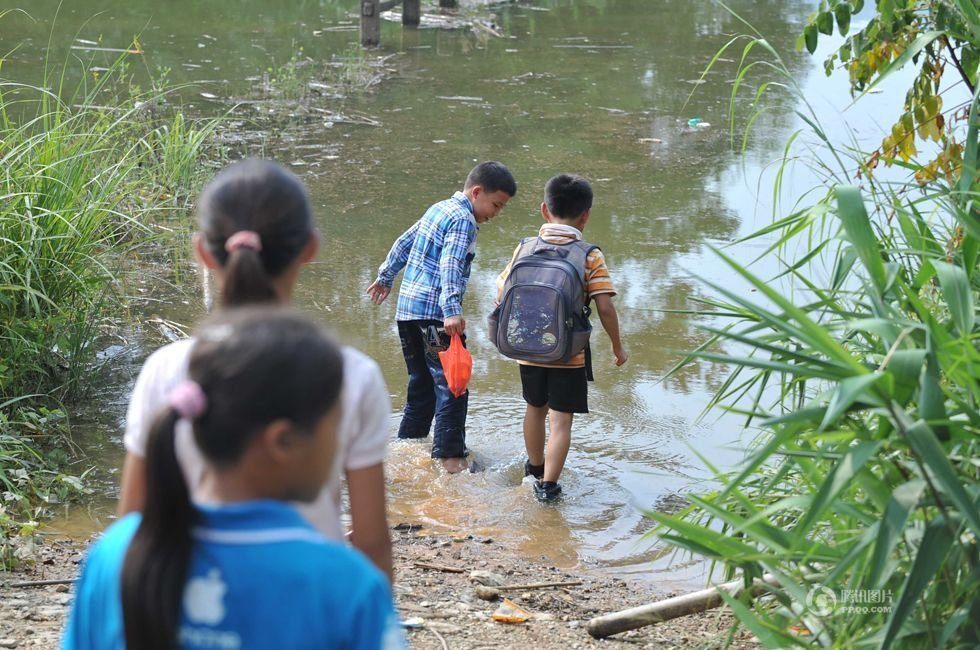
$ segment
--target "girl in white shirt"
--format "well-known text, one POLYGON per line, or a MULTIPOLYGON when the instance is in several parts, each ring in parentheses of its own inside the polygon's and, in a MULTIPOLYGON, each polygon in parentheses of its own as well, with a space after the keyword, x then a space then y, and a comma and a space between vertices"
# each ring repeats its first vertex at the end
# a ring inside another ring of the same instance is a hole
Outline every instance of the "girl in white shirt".
MULTIPOLYGON (((221 287, 221 304, 228 307, 264 303, 288 303, 302 267, 314 257, 319 243, 307 194, 299 179, 274 161, 248 160, 233 164, 218 174, 202 192, 196 207, 199 230, 194 237, 194 248, 199 261, 213 273, 221 287)), ((383 463, 386 452, 390 406, 388 392, 377 364, 366 355, 345 346, 342 409, 334 471, 315 502, 300 507, 305 517, 327 537, 340 540, 345 535, 340 520, 340 473, 347 479, 351 521, 350 542, 372 560, 390 579, 392 574, 391 543, 387 520, 383 463)), ((169 344, 152 354, 143 365, 129 403, 124 441, 127 453, 124 465, 118 514, 142 509, 146 493, 146 443, 152 419, 166 403, 167 395, 186 377, 188 359, 195 340, 189 339, 169 344)), ((188 486, 196 497, 205 466, 186 425, 178 424, 176 431, 177 454, 188 486)))

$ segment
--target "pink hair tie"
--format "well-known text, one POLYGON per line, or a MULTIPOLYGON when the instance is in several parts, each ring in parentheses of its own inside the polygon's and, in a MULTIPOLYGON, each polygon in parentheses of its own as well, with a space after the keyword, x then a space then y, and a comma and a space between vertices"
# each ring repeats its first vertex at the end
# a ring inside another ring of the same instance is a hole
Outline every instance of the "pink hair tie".
POLYGON ((207 398, 202 388, 195 381, 185 380, 176 386, 170 393, 168 399, 170 405, 183 419, 195 419, 204 414, 207 408, 207 398))
POLYGON ((231 253, 241 248, 249 249, 259 253, 262 248, 261 239, 258 233, 254 231, 243 230, 235 233, 226 240, 225 247, 226 251, 231 253))

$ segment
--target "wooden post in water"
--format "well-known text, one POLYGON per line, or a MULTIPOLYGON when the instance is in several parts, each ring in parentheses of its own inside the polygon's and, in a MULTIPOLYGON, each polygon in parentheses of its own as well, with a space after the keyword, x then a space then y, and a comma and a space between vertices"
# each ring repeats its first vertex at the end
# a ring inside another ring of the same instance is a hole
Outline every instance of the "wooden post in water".
POLYGON ((380 16, 381 10, 378 4, 377 0, 361 0, 361 16, 360 20, 361 36, 361 44, 365 47, 371 47, 380 45, 380 16))
POLYGON ((403 0, 402 23, 405 26, 417 27, 420 23, 421 11, 421 0, 403 0))
POLYGON ((404 26, 416 27, 420 24, 421 12, 421 0, 361 0, 361 44, 365 47, 378 46, 380 42, 381 30, 381 13, 391 9, 401 2, 402 6, 402 22, 404 26))

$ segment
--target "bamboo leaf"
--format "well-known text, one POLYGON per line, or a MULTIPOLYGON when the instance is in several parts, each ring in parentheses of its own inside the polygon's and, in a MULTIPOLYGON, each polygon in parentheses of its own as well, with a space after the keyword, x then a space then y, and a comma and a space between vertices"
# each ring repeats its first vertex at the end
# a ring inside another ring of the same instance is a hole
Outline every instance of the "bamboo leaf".
POLYGON ((965 25, 969 31, 972 37, 974 42, 980 41, 980 14, 973 0, 954 0, 955 5, 963 15, 965 25))
POLYGON ((953 539, 946 522, 939 519, 930 522, 923 537, 911 569, 900 592, 899 600, 890 613, 887 623, 882 648, 889 648, 903 626, 908 621, 917 601, 940 568, 951 546, 953 539))
POLYGON ((968 127, 961 167, 961 174, 958 187, 959 193, 958 202, 962 207, 954 212, 954 216, 974 239, 980 240, 980 216, 978 216, 977 201, 973 192, 973 185, 977 177, 978 153, 978 130, 980 126, 980 84, 978 84, 971 103, 969 116, 968 127))
POLYGON ((959 513, 975 536, 980 537, 980 511, 960 480, 945 451, 930 427, 922 419, 905 428, 907 441, 920 458, 941 491, 956 507, 959 513))
POLYGON ((768 283, 760 279, 719 250, 714 248, 715 253, 742 277, 748 281, 762 294, 783 310, 787 316, 780 318, 732 292, 705 281, 709 285, 721 291, 734 301, 751 307, 755 314, 767 314, 766 318, 773 326, 791 333, 812 347, 814 352, 818 352, 848 368, 855 374, 862 374, 869 371, 850 355, 843 347, 824 327, 810 319, 807 313, 785 297, 768 283), (797 326, 790 323, 789 319, 796 320, 797 326))
POLYGON ((961 336, 968 337, 972 333, 975 322, 975 316, 973 296, 969 280, 965 271, 961 268, 943 261, 934 260, 930 263, 935 268, 942 291, 954 323, 961 336))
POLYGON ((874 522, 861 536, 852 546, 845 556, 835 563, 832 568, 823 581, 824 585, 839 584, 846 581, 845 577, 851 570, 854 564, 866 554, 867 549, 877 538, 877 534, 880 527, 880 522, 874 522))
POLYGON ((720 559, 735 561, 753 560, 761 557, 761 553, 756 549, 727 536, 715 530, 696 525, 679 517, 651 511, 646 515, 662 525, 683 535, 684 539, 699 544, 703 549, 702 554, 720 559))
POLYGON ((855 100, 855 102, 868 93, 892 74, 903 67, 923 50, 932 43, 943 36, 943 32, 939 31, 927 31, 918 36, 902 53, 902 54, 878 72, 878 74, 874 81, 866 87, 862 93, 855 100))
POLYGON ((917 479, 902 484, 895 489, 883 515, 876 538, 876 543, 872 553, 868 583, 873 588, 882 588, 891 574, 886 569, 889 563, 891 554, 904 532, 906 524, 911 513, 917 504, 926 485, 924 481, 917 479))
POLYGON ((780 372, 790 376, 800 376, 827 379, 838 379, 842 376, 840 372, 830 372, 822 368, 776 362, 765 358, 743 357, 735 357, 717 353, 693 351, 688 356, 721 363, 728 363, 743 366, 770 370, 780 372))
MULTIPOLYGON (((947 414, 944 395, 940 386, 940 366, 931 336, 927 343, 926 363, 923 368, 919 382, 919 416, 928 423, 946 421, 947 414)), ((941 433, 945 434, 944 429, 941 433)))
POLYGON ((878 239, 873 232, 860 190, 853 186, 838 186, 835 190, 838 202, 838 216, 842 223, 848 240, 855 250, 871 277, 873 283, 879 294, 883 294, 886 288, 886 273, 880 251, 878 239))
POLYGON ((857 258, 857 254, 855 248, 849 248, 844 251, 836 258, 831 278, 831 287, 838 290, 848 278, 857 258))
POLYGON ((769 343, 761 339, 728 329, 721 329, 707 326, 700 329, 716 335, 717 339, 736 341, 747 345, 758 350, 763 350, 782 360, 793 361, 801 365, 814 365, 826 370, 827 374, 834 375, 841 371, 840 367, 836 366, 825 360, 796 350, 792 350, 782 346, 769 343))
POLYGON ((763 545, 771 551, 778 552, 783 552, 791 547, 791 537, 784 531, 769 525, 760 518, 746 519, 740 515, 712 502, 693 495, 689 495, 692 504, 713 515, 718 519, 727 523, 731 528, 733 533, 740 533, 744 534, 755 543, 763 545))
POLYGON ((869 393, 869 389, 884 376, 880 373, 876 372, 870 374, 848 377, 838 383, 833 392, 822 421, 817 431, 823 431, 836 422, 853 404, 859 400, 871 403, 880 403, 880 399, 876 396, 869 393))
POLYGON ((794 529, 794 533, 800 538, 805 538, 813 524, 822 516, 833 500, 848 484, 863 466, 865 462, 875 454, 884 442, 881 441, 862 441, 851 447, 843 457, 833 467, 827 477, 822 483, 810 507, 802 519, 794 529))
POLYGON ((719 590, 719 593, 725 602, 732 610, 741 623, 767 648, 779 650, 791 647, 799 647, 804 645, 802 641, 787 634, 761 619, 755 612, 751 610, 724 590, 719 590))
POLYGON ((885 371, 894 377, 893 398, 895 402, 903 407, 913 396, 917 387, 925 365, 926 351, 922 349, 912 349, 910 350, 897 350, 892 354, 885 371))

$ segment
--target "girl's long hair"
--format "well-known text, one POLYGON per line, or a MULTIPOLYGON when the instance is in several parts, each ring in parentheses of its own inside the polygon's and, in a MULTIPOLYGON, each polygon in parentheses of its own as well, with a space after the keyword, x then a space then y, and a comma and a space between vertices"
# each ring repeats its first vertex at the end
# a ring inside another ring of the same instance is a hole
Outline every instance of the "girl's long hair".
MULTIPOLYGON (((199 385, 208 400, 205 412, 191 421, 195 441, 210 466, 230 467, 239 462, 249 442, 273 421, 289 420, 296 432, 312 435, 322 417, 336 405, 342 388, 343 358, 339 347, 316 325, 286 308, 259 307, 227 310, 199 331, 191 353, 188 377, 199 385)), ((182 595, 188 576, 193 545, 192 530, 198 518, 176 456, 175 430, 180 416, 169 406, 156 419, 149 437, 146 455, 146 500, 141 521, 128 549, 122 570, 121 588, 126 647, 141 650, 174 650, 178 645, 182 595)))

